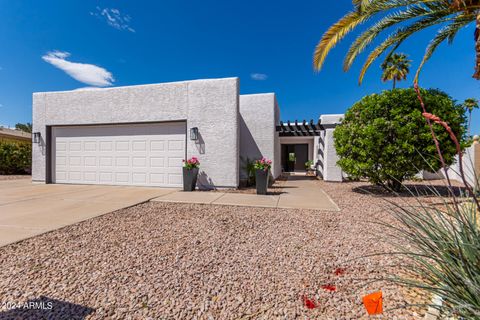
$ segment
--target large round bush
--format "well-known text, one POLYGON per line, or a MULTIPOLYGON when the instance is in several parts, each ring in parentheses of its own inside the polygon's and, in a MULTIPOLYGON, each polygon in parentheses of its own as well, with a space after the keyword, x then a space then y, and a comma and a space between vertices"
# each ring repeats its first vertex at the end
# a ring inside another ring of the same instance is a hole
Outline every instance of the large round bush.
MULTIPOLYGON (((334 130, 335 147, 340 158, 338 165, 353 178, 368 178, 371 182, 397 191, 401 186, 401 182, 414 176, 423 169, 434 172, 441 168, 434 142, 427 124, 422 115, 422 111, 414 89, 397 89, 367 96, 352 106, 346 113, 343 122, 334 130)), ((431 89, 421 91, 428 112, 438 116, 448 123, 460 141, 464 142, 465 124, 465 110, 445 93, 438 90, 431 89)), ((448 134, 441 126, 434 124, 434 130, 440 143, 446 165, 452 164, 456 153, 455 147, 448 134)))

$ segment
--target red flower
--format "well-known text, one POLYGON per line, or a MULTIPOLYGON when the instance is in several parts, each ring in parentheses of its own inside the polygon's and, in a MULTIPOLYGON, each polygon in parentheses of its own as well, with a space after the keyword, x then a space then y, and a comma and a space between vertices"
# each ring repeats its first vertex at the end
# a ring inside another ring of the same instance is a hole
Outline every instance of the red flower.
POLYGON ((327 291, 333 292, 336 291, 336 286, 331 284, 325 284, 327 285, 322 285, 321 288, 327 291))
POLYGON ((334 273, 335 273, 336 276, 340 276, 344 274, 345 273, 345 269, 343 268, 337 268, 334 273))
POLYGON ((302 297, 304 304, 304 306, 308 309, 313 309, 317 307, 316 303, 312 300, 308 299, 304 294, 302 297))

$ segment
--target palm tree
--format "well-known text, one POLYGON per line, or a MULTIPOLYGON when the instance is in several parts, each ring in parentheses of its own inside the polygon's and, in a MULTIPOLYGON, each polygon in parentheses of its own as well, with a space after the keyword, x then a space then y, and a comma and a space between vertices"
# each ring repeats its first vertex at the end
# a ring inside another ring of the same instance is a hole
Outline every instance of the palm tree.
POLYGON ((355 28, 374 18, 379 18, 373 25, 361 33, 354 41, 350 47, 344 61, 344 70, 348 71, 360 53, 378 37, 380 33, 393 27, 394 29, 387 38, 382 41, 368 56, 360 73, 359 83, 361 83, 367 70, 376 59, 387 51, 389 57, 406 39, 417 32, 432 26, 438 26, 439 30, 428 46, 415 78, 417 81, 420 70, 439 45, 444 42, 452 43, 458 31, 472 22, 476 22, 476 29, 474 34, 476 58, 475 72, 472 76, 476 79, 480 79, 480 0, 353 0, 354 8, 326 31, 322 38, 316 47, 314 55, 314 69, 320 70, 330 50, 355 28))
POLYGON ((479 103, 477 99, 473 98, 469 98, 464 101, 463 106, 468 112, 469 113, 468 128, 468 132, 469 136, 471 133, 471 129, 470 131, 471 125, 471 123, 472 113, 474 109, 478 109, 479 107, 479 103))
POLYGON ((382 78, 383 83, 387 81, 393 80, 393 89, 396 89, 396 81, 406 80, 407 76, 409 72, 410 64, 411 60, 408 60, 406 55, 402 53, 399 54, 395 53, 388 57, 382 64, 381 67, 383 71, 382 78))

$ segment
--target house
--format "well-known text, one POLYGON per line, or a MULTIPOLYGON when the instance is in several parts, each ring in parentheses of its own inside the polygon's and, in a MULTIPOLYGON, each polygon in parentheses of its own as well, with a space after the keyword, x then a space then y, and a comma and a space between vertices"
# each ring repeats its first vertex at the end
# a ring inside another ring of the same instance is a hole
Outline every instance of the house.
POLYGON ((52 183, 96 184, 177 187, 182 185, 182 160, 194 156, 199 158, 201 166, 198 182, 198 188, 236 188, 246 178, 241 159, 255 160, 263 156, 273 160, 271 173, 275 179, 284 171, 305 171, 305 162, 311 160, 316 163, 319 175, 330 181, 342 181, 342 172, 336 165, 336 156, 332 136, 334 125, 341 120, 341 115, 323 115, 315 122, 291 124, 280 123, 280 110, 274 93, 239 95, 239 78, 225 78, 109 88, 39 93, 33 93, 33 130, 38 142, 33 145, 33 160, 32 177, 34 181, 52 183))
POLYGON ((3 127, 0 127, 0 142, 6 141, 9 142, 31 143, 32 138, 30 133, 28 133, 18 130, 11 129, 3 127))

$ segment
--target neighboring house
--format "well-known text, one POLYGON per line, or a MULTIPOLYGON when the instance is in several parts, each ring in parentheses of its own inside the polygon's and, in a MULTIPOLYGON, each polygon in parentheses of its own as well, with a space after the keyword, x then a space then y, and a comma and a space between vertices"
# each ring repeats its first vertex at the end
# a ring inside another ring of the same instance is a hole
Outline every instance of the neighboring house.
POLYGON ((280 123, 280 111, 274 94, 239 95, 239 78, 225 78, 88 90, 40 93, 33 93, 33 130, 40 142, 33 145, 33 180, 49 183, 68 183, 178 187, 182 185, 182 160, 194 156, 199 158, 201 166, 198 182, 199 188, 236 188, 245 176, 239 159, 258 159, 262 156, 273 160, 272 175, 276 178, 284 171, 305 171, 305 162, 310 159, 316 163, 319 174, 327 181, 342 181, 342 172, 335 164, 337 160, 332 137, 334 125, 341 120, 341 115, 325 115, 314 123, 315 127, 296 126, 280 123))
POLYGON ((0 127, 0 142, 4 141, 15 142, 31 143, 32 138, 30 133, 28 133, 21 131, 7 128, 3 127, 0 127))
MULTIPOLYGON (((466 182, 472 187, 479 189, 480 187, 480 145, 478 136, 474 136, 474 140, 472 145, 464 150, 462 157, 462 164, 466 182)), ((464 182, 460 173, 461 172, 460 167, 458 154, 455 158, 455 162, 448 168, 447 173, 450 179, 458 181, 462 183, 464 182)), ((444 171, 441 169, 436 173, 432 173, 427 171, 423 171, 416 176, 421 179, 430 180, 445 179, 444 171)))

